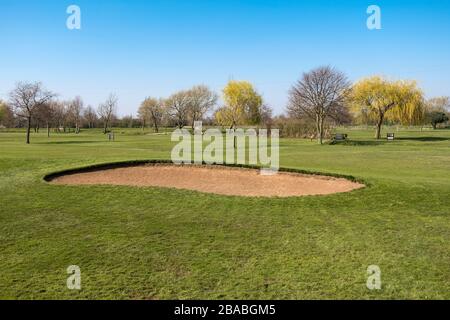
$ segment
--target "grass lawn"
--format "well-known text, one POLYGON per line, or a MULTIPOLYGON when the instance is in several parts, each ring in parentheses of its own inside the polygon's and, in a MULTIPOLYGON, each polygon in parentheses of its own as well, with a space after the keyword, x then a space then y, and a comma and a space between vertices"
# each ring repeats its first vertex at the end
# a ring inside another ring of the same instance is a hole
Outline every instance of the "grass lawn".
POLYGON ((96 129, 78 134, 54 134, 48 139, 45 132, 31 135, 31 144, 26 146, 24 132, 0 132, 0 298, 37 299, 165 299, 169 298, 192 299, 232 298, 249 299, 342 299, 427 298, 450 299, 450 130, 399 131, 395 142, 372 140, 373 131, 346 130, 353 142, 348 144, 319 146, 308 140, 282 139, 280 143, 281 166, 349 175, 364 179, 370 187, 345 194, 279 199, 230 197, 174 189, 107 186, 59 186, 45 183, 41 178, 47 173, 90 164, 137 159, 169 159, 172 146, 169 135, 141 135, 137 130, 116 131, 116 142, 110 142, 96 129), (80 265, 82 277, 82 291, 68 290, 66 286, 68 265, 80 265), (366 287, 368 265, 377 265, 381 267, 382 289, 370 291, 366 287))

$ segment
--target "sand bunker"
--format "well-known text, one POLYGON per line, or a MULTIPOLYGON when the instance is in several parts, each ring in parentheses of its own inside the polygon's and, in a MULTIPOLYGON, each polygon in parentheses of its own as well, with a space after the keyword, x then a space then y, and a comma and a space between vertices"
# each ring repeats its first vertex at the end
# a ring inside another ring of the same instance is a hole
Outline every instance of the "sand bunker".
POLYGON ((73 185, 119 185, 169 187, 225 195, 233 195, 249 197, 283 197, 313 195, 322 195, 335 193, 346 192, 364 187, 364 185, 342 178, 294 173, 280 172, 275 175, 260 175, 260 170, 236 168, 220 166, 203 166, 185 165, 181 166, 162 164, 157 165, 146 165, 109 169, 100 169, 96 171, 68 174, 54 178, 51 182, 56 184, 73 185))

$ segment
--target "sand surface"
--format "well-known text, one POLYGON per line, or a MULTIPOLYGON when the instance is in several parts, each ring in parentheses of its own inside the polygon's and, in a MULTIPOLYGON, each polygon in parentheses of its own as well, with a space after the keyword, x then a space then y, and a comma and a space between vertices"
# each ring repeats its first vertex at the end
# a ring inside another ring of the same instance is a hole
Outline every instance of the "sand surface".
POLYGON ((130 167, 107 169, 89 172, 70 174, 53 179, 50 183, 69 185, 119 185, 169 187, 225 195, 233 195, 249 197, 283 197, 313 195, 322 195, 335 193, 346 192, 364 187, 364 185, 341 178, 280 172, 271 176, 261 175, 259 170, 215 166, 173 165, 160 164, 162 165, 143 165, 130 167))

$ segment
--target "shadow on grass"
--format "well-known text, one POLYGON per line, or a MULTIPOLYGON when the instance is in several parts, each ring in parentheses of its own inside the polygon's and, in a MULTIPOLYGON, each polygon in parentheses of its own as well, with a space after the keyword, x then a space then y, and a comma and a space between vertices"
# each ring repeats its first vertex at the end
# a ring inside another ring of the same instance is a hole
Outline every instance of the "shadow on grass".
POLYGON ((46 144, 51 145, 55 144, 58 145, 75 144, 88 144, 106 142, 104 141, 92 141, 74 140, 72 141, 56 141, 40 142, 37 144, 46 144))
POLYGON ((329 143, 332 145, 336 145, 355 146, 374 146, 381 145, 386 143, 386 141, 366 140, 346 140, 344 141, 333 141, 329 143))
POLYGON ((409 140, 414 141, 433 142, 440 141, 449 141, 450 139, 450 138, 442 137, 397 137, 396 140, 401 140, 405 141, 409 140))

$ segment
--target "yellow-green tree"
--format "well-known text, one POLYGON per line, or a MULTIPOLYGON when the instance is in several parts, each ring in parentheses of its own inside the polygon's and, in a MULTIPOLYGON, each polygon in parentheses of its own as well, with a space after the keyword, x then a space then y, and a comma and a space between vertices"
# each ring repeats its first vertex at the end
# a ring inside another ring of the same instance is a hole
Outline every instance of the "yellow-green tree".
POLYGON ((361 80, 353 85, 351 97, 352 108, 355 113, 365 112, 376 122, 376 133, 375 138, 381 139, 381 128, 384 121, 387 120, 396 121, 402 124, 415 124, 420 122, 423 118, 424 113, 422 92, 417 86, 416 81, 406 81, 402 80, 396 81, 390 81, 384 78, 377 76, 361 80))
POLYGON ((231 80, 223 90, 223 94, 224 106, 218 110, 215 114, 216 121, 220 124, 225 126, 229 126, 231 129, 236 127, 236 125, 249 124, 257 124, 261 122, 261 117, 262 99, 261 95, 257 93, 252 84, 246 81, 237 81, 231 80))

